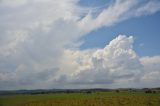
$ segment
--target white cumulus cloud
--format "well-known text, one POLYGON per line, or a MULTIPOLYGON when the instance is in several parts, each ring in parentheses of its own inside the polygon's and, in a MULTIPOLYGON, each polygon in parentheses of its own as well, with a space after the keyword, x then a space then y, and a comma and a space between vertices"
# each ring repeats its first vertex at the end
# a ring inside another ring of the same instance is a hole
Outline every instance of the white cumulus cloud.
MULTIPOLYGON (((158 76, 160 75, 160 61, 159 56, 149 57, 139 57, 134 50, 133 47, 134 40, 132 36, 128 37, 125 35, 119 35, 118 37, 114 39, 107 45, 103 49, 87 50, 82 51, 78 50, 66 50, 64 54, 64 60, 62 60, 62 66, 60 70, 68 70, 67 73, 62 73, 65 77, 64 82, 71 84, 80 85, 85 87, 88 86, 92 86, 93 84, 97 86, 112 87, 147 87, 151 86, 155 87, 158 86, 160 80, 158 76)), ((61 76, 60 79, 62 81, 61 76)))

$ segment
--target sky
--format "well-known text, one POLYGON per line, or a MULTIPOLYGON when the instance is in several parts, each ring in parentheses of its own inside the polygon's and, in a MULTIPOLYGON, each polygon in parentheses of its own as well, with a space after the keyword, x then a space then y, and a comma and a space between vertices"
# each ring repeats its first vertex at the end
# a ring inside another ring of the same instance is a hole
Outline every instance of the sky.
POLYGON ((0 77, 0 90, 36 89, 47 89, 58 88, 62 89, 95 88, 135 88, 156 87, 160 87, 160 29, 160 1, 158 0, 81 0, 6 0, 0 0, 0 77))

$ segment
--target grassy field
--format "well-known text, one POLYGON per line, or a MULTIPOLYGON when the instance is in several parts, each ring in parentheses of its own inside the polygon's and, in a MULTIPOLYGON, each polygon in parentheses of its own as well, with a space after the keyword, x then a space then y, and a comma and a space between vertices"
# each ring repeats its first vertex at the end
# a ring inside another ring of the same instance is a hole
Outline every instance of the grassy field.
POLYGON ((29 95, 23 95, 5 96, 0 96, 0 106, 160 106, 160 93, 156 93, 148 94, 141 92, 118 92, 120 93, 112 92, 98 92, 89 94, 85 93, 72 93, 66 94, 68 93, 47 94, 29 95))

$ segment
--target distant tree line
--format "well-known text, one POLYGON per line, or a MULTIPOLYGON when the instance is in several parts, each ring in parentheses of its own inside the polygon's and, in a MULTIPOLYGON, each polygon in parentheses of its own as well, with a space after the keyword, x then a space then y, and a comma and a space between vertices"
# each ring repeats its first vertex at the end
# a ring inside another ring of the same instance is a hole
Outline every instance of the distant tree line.
POLYGON ((146 93, 156 93, 156 91, 155 90, 151 90, 149 89, 144 92, 146 93))

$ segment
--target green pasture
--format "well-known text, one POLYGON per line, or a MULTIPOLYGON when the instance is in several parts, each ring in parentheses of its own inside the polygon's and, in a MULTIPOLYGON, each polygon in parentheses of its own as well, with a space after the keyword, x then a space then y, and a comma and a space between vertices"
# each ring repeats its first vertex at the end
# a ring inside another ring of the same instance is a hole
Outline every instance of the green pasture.
POLYGON ((92 93, 57 93, 49 94, 27 95, 20 95, 4 96, 0 96, 0 106, 160 106, 160 93, 153 93, 149 94, 142 92, 118 92, 120 93, 114 92, 96 92, 92 93))

